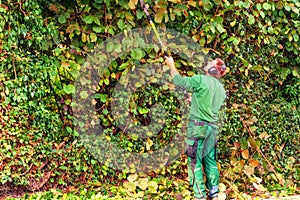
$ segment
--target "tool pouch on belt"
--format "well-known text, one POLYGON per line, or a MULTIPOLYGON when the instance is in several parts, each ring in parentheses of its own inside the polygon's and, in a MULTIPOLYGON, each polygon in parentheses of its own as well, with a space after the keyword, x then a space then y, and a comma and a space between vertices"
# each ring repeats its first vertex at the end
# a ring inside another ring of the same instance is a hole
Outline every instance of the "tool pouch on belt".
POLYGON ((187 146, 186 147, 186 153, 188 157, 195 158, 196 156, 198 145, 199 138, 200 139, 205 139, 207 133, 208 127, 206 122, 196 122, 192 121, 189 123, 188 132, 188 137, 186 141, 187 146))
POLYGON ((186 153, 188 157, 195 158, 196 156, 197 149, 198 145, 198 139, 194 138, 195 139, 189 139, 188 143, 187 141, 186 153))

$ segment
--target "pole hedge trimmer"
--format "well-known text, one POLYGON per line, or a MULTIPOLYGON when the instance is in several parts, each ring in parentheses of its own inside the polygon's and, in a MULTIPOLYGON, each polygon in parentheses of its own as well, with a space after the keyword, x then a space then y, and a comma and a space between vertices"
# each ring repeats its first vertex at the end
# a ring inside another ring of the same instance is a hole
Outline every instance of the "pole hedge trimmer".
POLYGON ((158 40, 165 55, 165 56, 169 57, 169 55, 166 50, 166 48, 162 41, 158 32, 156 28, 148 11, 148 9, 146 5, 143 0, 140 0, 140 2, 141 6, 144 11, 155 34, 158 40))

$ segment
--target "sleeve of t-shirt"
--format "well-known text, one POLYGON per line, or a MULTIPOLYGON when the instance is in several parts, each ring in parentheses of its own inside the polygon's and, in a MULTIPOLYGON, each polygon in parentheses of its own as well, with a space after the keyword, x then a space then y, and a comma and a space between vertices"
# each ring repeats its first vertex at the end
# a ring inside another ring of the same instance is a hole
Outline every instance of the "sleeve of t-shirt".
POLYGON ((201 75, 195 75, 191 77, 184 77, 178 74, 176 74, 173 78, 173 83, 176 85, 181 86, 187 89, 192 89, 190 90, 196 91, 200 89, 203 85, 203 79, 201 75))

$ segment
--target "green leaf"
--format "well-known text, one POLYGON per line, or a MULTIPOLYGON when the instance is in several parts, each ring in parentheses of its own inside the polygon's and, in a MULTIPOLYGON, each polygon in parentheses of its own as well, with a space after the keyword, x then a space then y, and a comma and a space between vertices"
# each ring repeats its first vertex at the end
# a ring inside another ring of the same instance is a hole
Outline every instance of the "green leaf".
POLYGON ((67 85, 66 84, 63 88, 64 92, 66 92, 68 94, 74 93, 75 91, 75 86, 71 84, 67 85))
POLYGON ((66 19, 64 15, 60 15, 58 18, 58 22, 62 24, 66 23, 66 19))
POLYGON ((299 9, 296 7, 291 7, 292 11, 296 13, 297 14, 299 14, 299 9))
POLYGON ((262 8, 260 3, 256 4, 257 11, 258 9, 260 12, 261 8, 262 8))
POLYGON ((122 30, 125 28, 125 24, 123 19, 119 19, 117 23, 118 27, 122 30))
POLYGON ((263 18, 265 18, 265 13, 262 11, 260 11, 260 16, 263 18))
POLYGON ((221 33, 226 32, 226 31, 221 24, 217 24, 216 26, 217 30, 221 33))
POLYGON ((122 63, 119 67, 119 68, 117 69, 122 70, 126 69, 129 65, 127 62, 126 63, 122 63))
POLYGON ((117 43, 114 48, 114 51, 119 53, 122 52, 122 45, 119 43, 117 43))
POLYGON ((133 59, 139 60, 143 58, 144 57, 144 53, 143 50, 139 49, 134 49, 131 51, 131 55, 133 59))
POLYGON ((200 46, 204 46, 206 42, 205 37, 202 37, 199 41, 200 46))
POLYGON ((110 82, 108 78, 106 78, 105 80, 104 78, 104 83, 107 85, 109 85, 110 82))
POLYGON ((88 96, 88 92, 86 91, 82 91, 81 93, 80 91, 80 96, 82 99, 86 99, 88 96))
POLYGON ((81 3, 85 5, 87 5, 89 2, 89 0, 81 0, 81 3))
POLYGON ((291 6, 289 4, 285 4, 284 7, 286 11, 290 11, 291 10, 291 6))
POLYGON ((101 33, 105 31, 105 28, 101 26, 93 26, 93 31, 97 33, 101 33))
POLYGON ((112 26, 108 28, 108 33, 113 35, 115 32, 114 27, 112 26))
POLYGON ((255 23, 255 19, 253 15, 250 14, 248 19, 248 23, 251 25, 255 23))
POLYGON ((96 24, 100 26, 101 24, 100 20, 98 19, 100 18, 98 18, 94 16, 93 15, 93 20, 96 24))
POLYGON ((101 102, 104 103, 107 101, 108 97, 108 95, 106 94, 95 94, 94 97, 96 99, 100 99, 101 102))
POLYGON ((210 26, 210 30, 213 32, 211 33, 215 33, 215 27, 212 23, 210 26))
POLYGON ((107 52, 112 52, 114 48, 114 44, 111 42, 107 44, 106 47, 107 52))
POLYGON ((299 75, 298 71, 294 69, 293 71, 292 69, 292 73, 294 75, 292 76, 299 77, 299 75))
POLYGON ((269 10, 271 7, 271 5, 269 3, 265 2, 264 4, 263 2, 263 7, 265 10, 269 10))
POLYGON ((88 24, 89 24, 93 23, 94 19, 94 18, 95 17, 88 15, 83 17, 83 21, 88 24))
POLYGON ((139 136, 136 134, 131 134, 131 138, 136 141, 137 139, 138 141, 139 136))
POLYGON ((210 0, 202 0, 202 5, 205 11, 210 11, 210 10, 213 6, 213 5, 210 0))
POLYGON ((71 134, 73 131, 73 129, 71 127, 67 126, 66 127, 67 132, 71 134))
POLYGON ((247 9, 250 7, 250 3, 248 2, 243 2, 243 7, 247 9))
POLYGON ((137 10, 137 14, 136 15, 138 19, 142 19, 142 18, 144 14, 144 12, 140 10, 137 10))
POLYGON ((294 33, 293 36, 295 42, 298 42, 299 40, 299 35, 296 33, 294 33))
POLYGON ((0 8, 0 12, 5 13, 6 13, 6 9, 5 9, 1 7, 0 8))

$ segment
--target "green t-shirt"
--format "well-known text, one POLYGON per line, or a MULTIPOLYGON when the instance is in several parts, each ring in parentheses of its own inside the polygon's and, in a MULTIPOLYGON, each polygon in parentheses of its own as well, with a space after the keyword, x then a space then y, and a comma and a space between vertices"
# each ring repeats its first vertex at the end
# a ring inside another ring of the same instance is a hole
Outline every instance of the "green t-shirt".
POLYGON ((192 95, 191 108, 189 116, 190 119, 199 121, 216 122, 218 121, 218 113, 226 97, 226 94, 223 86, 218 79, 210 76, 202 75, 197 75, 190 77, 183 77, 178 74, 173 77, 174 84, 181 86, 187 89, 192 89, 192 95))

